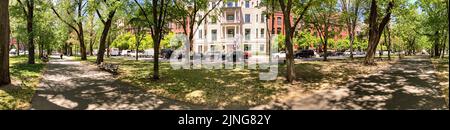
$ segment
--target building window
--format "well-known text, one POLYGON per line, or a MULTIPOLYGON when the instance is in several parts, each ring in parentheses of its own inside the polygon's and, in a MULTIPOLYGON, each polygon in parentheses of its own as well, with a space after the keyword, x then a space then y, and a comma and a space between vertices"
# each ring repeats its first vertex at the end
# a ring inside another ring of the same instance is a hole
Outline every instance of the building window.
POLYGON ((246 1, 245 2, 245 8, 250 8, 250 2, 248 0, 246 1))
POLYGON ((282 18, 281 17, 277 17, 277 23, 278 25, 282 25, 282 18))
POLYGON ((278 27, 277 30, 277 34, 281 34, 281 30, 282 31, 280 27, 278 27))
POLYGON ((234 30, 235 29, 227 29, 227 37, 230 38, 234 38, 235 33, 234 30))
POLYGON ((251 49, 251 45, 249 44, 244 44, 244 51, 250 51, 251 49))
POLYGON ((215 17, 211 17, 211 22, 212 24, 216 24, 217 22, 217 18, 215 17))
POLYGON ((264 51, 265 45, 264 44, 260 44, 260 51, 264 51))
POLYGON ((258 16, 260 15, 257 14, 255 15, 256 17, 255 21, 256 20, 255 22, 257 23, 258 21, 258 16))
POLYGON ((258 29, 256 29, 255 34, 255 38, 258 38, 258 29))
POLYGON ((227 14, 227 21, 234 21, 235 17, 234 18, 234 14, 227 14))
POLYGON ((260 32, 260 37, 263 38, 266 36, 263 34, 265 34, 265 30, 263 29, 261 29, 260 32))
POLYGON ((252 15, 248 14, 245 14, 245 23, 250 23, 251 17, 250 16, 252 15))
POLYGON ((265 15, 263 14, 261 14, 261 21, 260 19, 261 23, 265 23, 265 15))
POLYGON ((250 38, 251 30, 249 29, 245 29, 245 40, 250 40, 250 38))
POLYGON ((211 45, 210 47, 211 51, 215 51, 216 50, 216 46, 215 45, 211 45))
POLYGON ((233 2, 227 2, 227 7, 233 7, 233 2))
POLYGON ((199 54, 200 53, 203 51, 202 45, 199 45, 197 50, 199 54))
POLYGON ((217 41, 217 30, 213 29, 215 30, 211 30, 211 34, 212 38, 211 37, 212 41, 217 41))
POLYGON ((202 39, 202 33, 203 35, 202 30, 199 30, 198 36, 199 34, 199 39, 202 39))

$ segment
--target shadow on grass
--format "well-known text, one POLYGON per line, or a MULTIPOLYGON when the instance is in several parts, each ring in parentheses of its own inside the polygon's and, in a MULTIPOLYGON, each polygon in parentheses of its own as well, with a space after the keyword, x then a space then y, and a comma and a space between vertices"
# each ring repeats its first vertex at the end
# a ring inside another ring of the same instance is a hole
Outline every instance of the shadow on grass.
POLYGON ((423 109, 427 110, 432 109, 447 109, 444 102, 441 91, 435 76, 433 73, 433 69, 429 60, 423 59, 406 59, 400 61, 392 66, 391 70, 383 72, 379 74, 374 74, 367 77, 360 77, 348 84, 349 93, 347 97, 334 101, 335 105, 339 105, 344 109, 392 109, 396 110, 413 109, 423 109))
POLYGON ((24 109, 29 106, 29 103, 35 91, 34 90, 38 83, 41 73, 45 66, 45 64, 42 64, 40 60, 36 59, 36 64, 27 64, 27 56, 16 56, 10 57, 10 74, 14 84, 4 87, 0 87, 0 109, 24 109))

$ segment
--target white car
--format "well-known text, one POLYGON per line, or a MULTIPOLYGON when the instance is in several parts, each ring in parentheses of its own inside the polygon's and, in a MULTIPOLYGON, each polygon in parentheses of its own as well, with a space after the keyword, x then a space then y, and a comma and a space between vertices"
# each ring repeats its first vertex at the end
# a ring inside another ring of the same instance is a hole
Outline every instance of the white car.
POLYGON ((117 48, 112 48, 110 51, 110 55, 113 56, 118 56, 119 54, 119 49, 117 48))
POLYGON ((153 57, 154 55, 154 50, 152 49, 146 49, 148 50, 144 50, 144 52, 143 56, 146 57, 153 57))
POLYGON ((128 55, 132 52, 129 50, 122 50, 121 53, 122 56, 130 56, 128 55))
POLYGON ((17 50, 15 49, 11 49, 9 52, 9 54, 16 54, 17 52, 17 50))
POLYGON ((287 59, 286 58, 286 53, 283 51, 281 51, 277 53, 273 53, 272 56, 273 58, 277 58, 281 60, 287 59))
MULTIPOLYGON (((136 52, 137 51, 130 51, 132 52, 128 53, 131 57, 136 57, 136 52)), ((144 56, 144 53, 140 52, 137 52, 138 53, 138 57, 140 57, 144 56)))

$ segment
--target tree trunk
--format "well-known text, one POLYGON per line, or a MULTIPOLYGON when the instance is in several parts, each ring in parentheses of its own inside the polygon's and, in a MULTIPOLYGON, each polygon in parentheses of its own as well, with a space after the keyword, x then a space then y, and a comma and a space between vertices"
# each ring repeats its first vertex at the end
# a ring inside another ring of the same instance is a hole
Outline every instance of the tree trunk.
POLYGON ((389 25, 387 25, 386 30, 387 28, 386 32, 387 30, 388 44, 388 49, 387 47, 388 51, 388 60, 391 60, 391 54, 390 56, 391 50, 391 41, 390 32, 389 25))
POLYGON ((44 50, 44 46, 43 43, 39 43, 38 45, 39 45, 38 53, 40 54, 38 54, 39 58, 43 57, 44 50))
POLYGON ((28 42, 28 64, 35 64, 35 56, 34 58, 35 52, 34 39, 33 26, 34 8, 34 0, 29 0, 30 6, 27 6, 28 10, 27 14, 27 24, 28 42))
POLYGON ((381 33, 385 27, 385 25, 389 22, 391 13, 391 10, 393 6, 393 2, 391 1, 389 2, 387 10, 387 13, 382 20, 381 23, 378 24, 377 20, 378 18, 377 4, 376 0, 372 0, 370 9, 369 22, 369 40, 367 54, 365 58, 364 63, 367 65, 371 65, 375 64, 374 59, 375 52, 381 36, 381 33))
POLYGON ((69 44, 68 48, 69 54, 69 56, 73 56, 73 46, 70 44, 69 44))
MULTIPOLYGON (((84 41, 84 36, 83 31, 80 31, 80 33, 78 37, 80 44, 80 52, 81 60, 87 60, 87 56, 86 49, 84 41)), ((82 30, 82 27, 80 27, 80 30, 82 30)))
MULTIPOLYGON (((323 61, 327 61, 328 53, 327 52, 327 48, 328 42, 327 44, 327 39, 324 39, 324 48, 323 46, 324 51, 325 55, 324 53, 324 57, 323 61)), ((327 35, 327 34, 326 33, 326 35, 327 35)))
MULTIPOLYGON (((114 17, 116 11, 114 10, 109 13, 107 20, 104 24, 104 28, 102 33, 99 45, 99 50, 97 55, 97 59, 96 63, 99 64, 103 62, 104 60, 105 47, 106 41, 108 37, 109 31, 111 27, 113 17, 114 17)), ((109 55, 109 44, 108 46, 108 57, 109 55)))
POLYGON ((154 64, 153 69, 154 73, 153 74, 153 79, 155 80, 159 80, 159 51, 160 43, 161 39, 160 41, 158 37, 155 41, 154 46, 155 44, 154 49, 154 62, 153 66, 154 64))
POLYGON ((110 48, 110 40, 111 42, 110 36, 107 36, 106 47, 106 51, 107 55, 106 55, 109 59, 110 55, 110 51, 111 53, 110 48))
POLYGON ((293 52, 292 37, 294 29, 291 28, 290 17, 290 11, 287 11, 283 12, 284 17, 285 31, 286 36, 285 39, 285 43, 287 51, 286 57, 287 69, 287 73, 286 77, 288 82, 292 83, 295 79, 294 62, 293 52))
POLYGON ((442 46, 441 51, 442 49, 440 56, 441 59, 443 59, 445 54, 446 43, 447 39, 447 35, 445 35, 443 39, 442 46))
POLYGON ((138 51, 139 51, 138 47, 139 49, 139 44, 141 43, 137 43, 136 48, 136 59, 135 57, 136 61, 138 61, 139 55, 138 51))
POLYGON ((434 48, 434 56, 432 57, 438 57, 439 55, 439 31, 436 31, 435 34, 434 38, 435 36, 434 46, 433 44, 434 48))
POLYGON ((17 47, 16 52, 17 56, 20 56, 20 43, 17 39, 17 42, 16 47, 17 45, 16 49, 17 47))
POLYGON ((8 9, 9 1, 10 0, 1 0, 0 3, 0 59, 0 85, 6 85, 11 83, 10 77, 9 66, 9 53, 10 33, 9 14, 9 7, 8 9))

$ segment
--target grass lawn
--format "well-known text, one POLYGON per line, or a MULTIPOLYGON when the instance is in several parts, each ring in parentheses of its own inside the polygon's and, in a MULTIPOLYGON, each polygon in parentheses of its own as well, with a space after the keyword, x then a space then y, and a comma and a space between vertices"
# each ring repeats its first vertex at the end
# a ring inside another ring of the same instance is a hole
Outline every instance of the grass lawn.
POLYGON ((449 103, 449 85, 448 87, 449 79, 449 61, 448 57, 446 57, 442 59, 432 59, 433 64, 437 71, 436 76, 439 80, 440 84, 443 88, 444 93, 446 98, 447 106, 449 103))
MULTIPOLYGON (((285 65, 280 65, 279 72, 277 80, 271 81, 265 81, 259 80, 259 70, 239 69, 219 69, 213 70, 201 69, 185 70, 187 69, 173 70, 168 62, 160 64, 160 73, 161 79, 158 81, 154 81, 149 78, 152 73, 153 63, 151 62, 128 60, 121 58, 106 58, 105 62, 120 64, 120 74, 118 78, 122 81, 130 83, 138 87, 142 88, 148 92, 169 98, 188 102, 196 104, 201 104, 215 107, 232 108, 240 108, 263 104, 270 101, 280 94, 287 91, 291 86, 306 88, 307 90, 316 89, 322 89, 328 87, 332 87, 336 84, 341 84, 358 75, 370 73, 379 70, 379 66, 371 66, 367 67, 360 64, 363 61, 357 60, 351 61, 343 60, 328 62, 318 61, 308 62, 304 62, 296 64, 297 83, 293 84, 286 84, 284 76, 285 74, 285 65)), ((95 57, 88 57, 88 61, 92 63, 95 62, 95 57)), ((386 62, 379 65, 386 65, 386 62)))
POLYGON ((15 56, 10 58, 10 69, 12 81, 12 85, 0 87, 0 110, 9 109, 26 109, 30 107, 30 103, 31 99, 35 92, 35 88, 38 84, 42 73, 45 66, 39 59, 36 59, 36 64, 32 65, 27 64, 27 56, 15 56))

